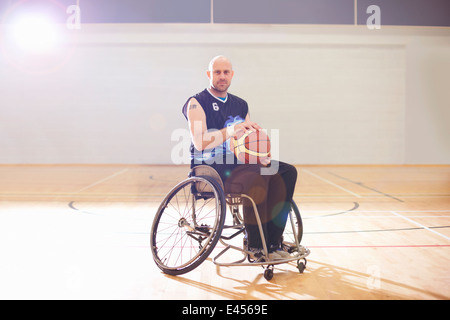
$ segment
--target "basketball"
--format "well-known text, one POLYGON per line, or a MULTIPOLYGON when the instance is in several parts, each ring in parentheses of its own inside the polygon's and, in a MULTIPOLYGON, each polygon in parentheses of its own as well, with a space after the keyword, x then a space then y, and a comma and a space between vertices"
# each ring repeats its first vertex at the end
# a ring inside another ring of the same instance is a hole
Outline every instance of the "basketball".
POLYGON ((254 164, 261 163, 261 159, 269 156, 271 147, 269 138, 267 134, 262 130, 251 130, 245 133, 244 131, 238 133, 233 137, 230 138, 230 150, 236 155, 237 159, 244 163, 250 164, 254 164))

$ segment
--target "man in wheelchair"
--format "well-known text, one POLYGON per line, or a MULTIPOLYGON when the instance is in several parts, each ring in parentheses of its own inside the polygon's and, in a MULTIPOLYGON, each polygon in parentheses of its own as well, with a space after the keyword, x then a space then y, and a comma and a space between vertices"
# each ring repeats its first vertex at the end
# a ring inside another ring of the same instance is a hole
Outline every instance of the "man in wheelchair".
MULTIPOLYGON (((246 164, 239 161, 227 145, 231 137, 242 131, 263 129, 250 119, 247 101, 227 92, 234 74, 231 63, 225 56, 217 56, 210 61, 207 73, 209 80, 209 87, 189 98, 183 107, 182 111, 188 122, 191 135, 191 167, 202 165, 208 165, 215 169, 220 176, 226 193, 242 193, 253 199, 259 215, 270 260, 281 260, 289 257, 289 253, 283 250, 281 244, 282 236, 287 220, 297 178, 297 172, 295 167, 284 162, 272 160, 269 156, 257 164, 246 164), (262 174, 261 168, 276 168, 272 174, 262 174)), ((262 255, 263 245, 252 202, 248 199, 243 197, 243 211, 246 234, 247 250, 252 253, 252 258, 256 260, 262 255)))

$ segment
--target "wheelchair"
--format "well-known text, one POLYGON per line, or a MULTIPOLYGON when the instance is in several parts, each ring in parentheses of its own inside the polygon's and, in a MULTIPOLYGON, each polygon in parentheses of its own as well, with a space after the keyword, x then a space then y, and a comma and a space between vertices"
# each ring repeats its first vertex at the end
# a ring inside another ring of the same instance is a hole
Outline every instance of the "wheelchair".
POLYGON ((300 245, 303 234, 303 226, 300 211, 293 200, 282 239, 282 249, 290 253, 290 258, 280 260, 270 259, 261 223, 255 202, 248 195, 241 193, 225 193, 223 183, 217 171, 206 165, 200 165, 193 168, 187 179, 177 184, 166 196, 160 205, 154 218, 150 238, 150 246, 155 263, 165 273, 171 275, 180 275, 191 271, 200 265, 211 254, 219 241, 224 247, 213 260, 213 263, 219 266, 262 266, 264 270, 264 277, 268 280, 272 280, 274 265, 296 261, 299 272, 303 273, 307 263, 306 257, 310 254, 310 250, 300 245), (242 202, 244 198, 249 199, 253 206, 263 246, 262 256, 255 259, 247 249, 245 236, 241 247, 231 243, 235 237, 244 235, 245 229, 243 218, 241 214, 242 202), (240 260, 229 262, 223 262, 218 260, 230 249, 235 250, 243 254, 240 260), (227 219, 226 214, 228 205, 231 214, 227 219))

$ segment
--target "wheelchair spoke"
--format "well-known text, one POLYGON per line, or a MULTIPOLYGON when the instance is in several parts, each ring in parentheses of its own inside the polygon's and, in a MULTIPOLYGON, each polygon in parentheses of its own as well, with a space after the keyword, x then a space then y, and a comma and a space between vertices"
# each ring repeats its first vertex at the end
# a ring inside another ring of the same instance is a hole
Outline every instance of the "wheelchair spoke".
POLYGON ((195 215, 197 220, 200 221, 203 219, 204 219, 213 211, 217 209, 214 205, 205 215, 204 213, 204 217, 200 217, 200 213, 202 213, 202 210, 208 205, 212 202, 212 199, 209 199, 203 203, 201 207, 195 210, 195 215))
POLYGON ((187 196, 187 200, 186 197, 186 188, 183 188, 184 197, 185 199, 184 204, 185 204, 184 208, 183 217, 187 217, 186 210, 188 207, 189 200, 191 196, 191 195, 190 191, 187 196))
MULTIPOLYGON (((219 199, 215 186, 208 179, 193 177, 178 184, 166 197, 157 212, 152 230, 151 245, 155 261, 162 270, 171 274, 178 274, 195 267, 204 260, 211 251, 218 239, 216 230, 219 225, 219 220, 222 216, 221 213, 226 211, 220 205, 225 203, 224 198, 219 199)), ((223 192, 219 195, 223 197, 223 192)))

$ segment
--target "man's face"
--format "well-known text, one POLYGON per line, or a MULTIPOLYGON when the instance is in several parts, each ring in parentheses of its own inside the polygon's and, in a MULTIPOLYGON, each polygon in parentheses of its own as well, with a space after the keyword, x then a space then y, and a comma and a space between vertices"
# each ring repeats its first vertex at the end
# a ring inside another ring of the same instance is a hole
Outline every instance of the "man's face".
POLYGON ((210 80, 210 84, 212 88, 219 92, 226 92, 231 84, 231 80, 234 74, 232 67, 230 62, 224 59, 217 59, 212 66, 212 70, 208 70, 207 74, 210 80))

